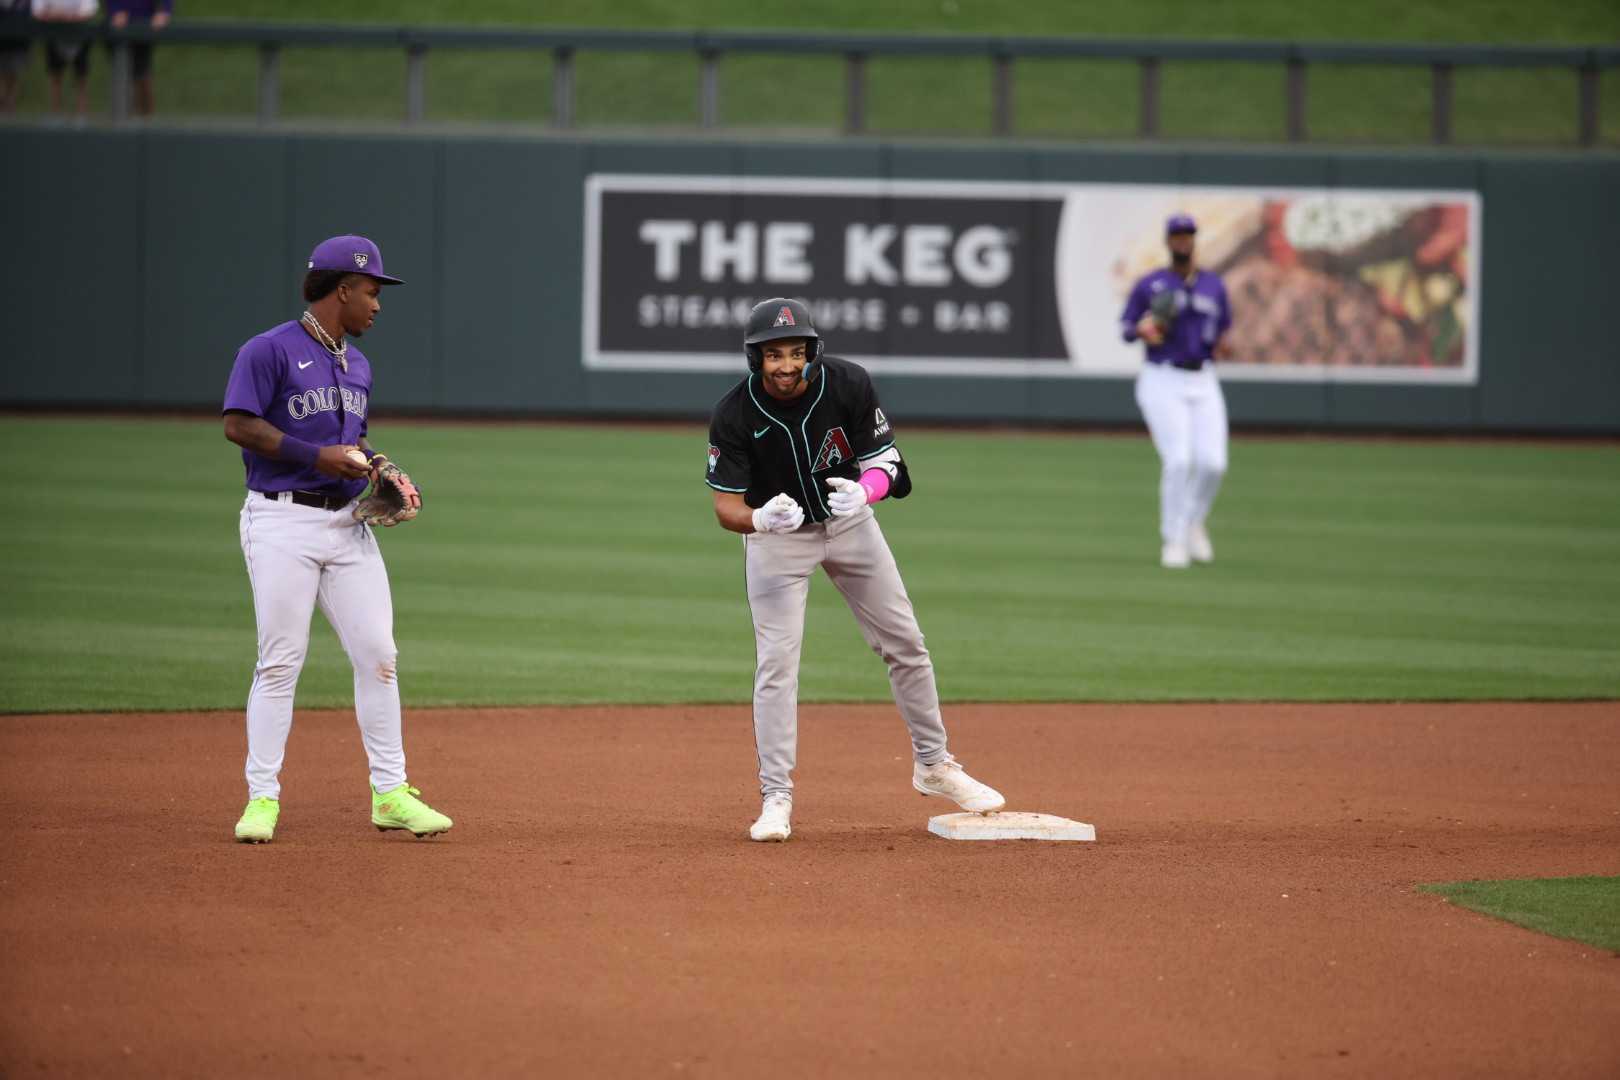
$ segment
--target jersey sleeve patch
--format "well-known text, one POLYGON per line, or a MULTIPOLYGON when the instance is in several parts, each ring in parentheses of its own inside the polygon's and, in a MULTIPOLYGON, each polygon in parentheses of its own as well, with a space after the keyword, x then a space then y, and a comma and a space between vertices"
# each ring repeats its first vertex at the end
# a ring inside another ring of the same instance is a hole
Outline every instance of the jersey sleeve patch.
POLYGON ((747 446, 740 443, 730 425, 718 418, 711 425, 706 455, 705 482, 713 489, 729 492, 744 492, 748 490, 752 471, 747 446))
POLYGON ((895 440, 891 422, 882 407, 869 374, 857 367, 858 376, 853 380, 846 402, 849 415, 853 421, 850 430, 853 449, 860 458, 864 459, 894 444, 895 440))

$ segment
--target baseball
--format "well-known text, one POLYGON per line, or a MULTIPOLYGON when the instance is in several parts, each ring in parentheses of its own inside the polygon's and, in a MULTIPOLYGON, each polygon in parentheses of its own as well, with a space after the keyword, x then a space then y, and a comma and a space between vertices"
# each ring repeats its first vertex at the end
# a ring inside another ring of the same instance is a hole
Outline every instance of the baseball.
POLYGON ((364 468, 369 468, 369 462, 365 454, 358 449, 350 447, 346 452, 346 456, 357 465, 364 468))

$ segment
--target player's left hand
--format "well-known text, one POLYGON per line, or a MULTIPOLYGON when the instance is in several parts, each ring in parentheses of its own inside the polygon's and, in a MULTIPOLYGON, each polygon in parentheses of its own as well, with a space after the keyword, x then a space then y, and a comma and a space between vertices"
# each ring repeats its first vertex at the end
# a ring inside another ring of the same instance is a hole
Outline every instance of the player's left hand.
POLYGON ((831 477, 826 480, 827 486, 833 490, 827 501, 828 507, 834 516, 843 517, 851 515, 867 504, 868 496, 866 488, 858 482, 840 477, 831 477))

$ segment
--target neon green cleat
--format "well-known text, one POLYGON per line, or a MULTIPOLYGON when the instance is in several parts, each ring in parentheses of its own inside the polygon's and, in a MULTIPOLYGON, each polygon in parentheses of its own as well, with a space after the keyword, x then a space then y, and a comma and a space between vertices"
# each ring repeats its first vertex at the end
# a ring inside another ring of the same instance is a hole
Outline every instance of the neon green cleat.
POLYGON ((405 783, 387 792, 378 793, 373 786, 372 822, 379 831, 408 830, 418 838, 443 833, 452 827, 452 819, 428 806, 418 798, 421 791, 405 783))
POLYGON ((235 828, 235 837, 237 841, 247 843, 269 843, 272 839, 279 815, 279 801, 268 797, 251 798, 235 828))

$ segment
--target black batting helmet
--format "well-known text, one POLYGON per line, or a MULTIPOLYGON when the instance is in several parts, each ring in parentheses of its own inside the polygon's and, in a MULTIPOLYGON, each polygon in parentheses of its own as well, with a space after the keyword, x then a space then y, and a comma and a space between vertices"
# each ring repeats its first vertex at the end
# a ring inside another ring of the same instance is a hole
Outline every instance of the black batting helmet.
POLYGON ((759 372, 763 363, 763 351, 760 346, 766 342, 791 338, 806 338, 807 360, 804 377, 807 381, 811 377, 813 366, 822 355, 823 343, 813 324, 809 310, 801 301, 789 298, 777 297, 757 303, 751 310, 746 329, 744 343, 750 371, 759 372))

